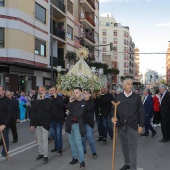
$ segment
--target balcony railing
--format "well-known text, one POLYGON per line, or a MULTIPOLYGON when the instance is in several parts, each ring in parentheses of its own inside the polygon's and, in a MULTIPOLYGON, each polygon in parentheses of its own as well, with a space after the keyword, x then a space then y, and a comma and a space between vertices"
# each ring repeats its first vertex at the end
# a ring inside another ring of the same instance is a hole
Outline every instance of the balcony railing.
POLYGON ((92 42, 95 43, 95 40, 93 36, 92 36, 87 32, 85 32, 85 37, 92 42))
POLYGON ((59 0, 51 0, 52 5, 53 4, 63 12, 65 13, 65 5, 59 0))
POLYGON ((95 6, 93 2, 91 0, 87 0, 87 1, 94 10, 95 10, 95 6))
POLYGON ((53 27, 53 34, 58 37, 64 40, 65 40, 65 31, 62 31, 64 30, 57 28, 59 27, 53 27))
MULTIPOLYGON (((63 67, 61 68, 65 68, 65 60, 57 57, 53 57, 53 65, 54 67, 61 66, 63 67)), ((51 55, 50 57, 50 66, 51 64, 51 55)))
POLYGON ((95 23, 93 19, 85 12, 86 13, 81 13, 81 19, 87 19, 95 28, 95 23))

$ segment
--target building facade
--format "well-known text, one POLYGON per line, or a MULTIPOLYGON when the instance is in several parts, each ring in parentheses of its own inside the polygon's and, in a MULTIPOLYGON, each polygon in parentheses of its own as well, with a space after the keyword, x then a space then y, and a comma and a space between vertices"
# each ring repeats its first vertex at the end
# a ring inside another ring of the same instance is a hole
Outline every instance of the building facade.
POLYGON ((65 70, 69 69, 68 61, 65 58, 67 51, 73 51, 82 46, 90 47, 90 56, 97 60, 99 55, 98 51, 91 47, 98 45, 99 39, 98 19, 99 17, 99 4, 98 0, 45 0, 28 0, 30 1, 22 0, 1 0, 0 3, 0 84, 4 86, 7 89, 14 91, 19 90, 28 91, 41 85, 50 86, 51 84, 51 76, 54 80, 52 84, 55 84, 55 80, 57 73, 56 68, 59 64, 65 70), (51 66, 53 66, 53 71, 51 70, 51 66))
POLYGON ((135 66, 134 67, 134 79, 136 82, 140 82, 140 74, 139 74, 140 72, 139 67, 140 69, 140 62, 139 49, 137 48, 135 48, 135 57, 134 62, 135 66))
POLYGON ((166 78, 168 86, 170 86, 170 41, 169 43, 166 57, 166 78))
POLYGON ((103 46, 103 61, 110 61, 108 62, 111 66, 116 65, 118 70, 120 71, 116 81, 117 84, 121 83, 120 81, 120 77, 123 76, 134 76, 134 51, 135 45, 130 35, 129 28, 130 27, 125 27, 118 23, 116 21, 112 15, 113 14, 108 13, 100 15, 99 23, 100 21, 99 30, 99 35, 100 35, 99 39, 102 43, 102 44, 107 46, 103 46), (110 51, 110 45, 109 45, 112 41, 114 47, 114 51, 110 51), (117 64, 113 63, 117 62, 117 64))

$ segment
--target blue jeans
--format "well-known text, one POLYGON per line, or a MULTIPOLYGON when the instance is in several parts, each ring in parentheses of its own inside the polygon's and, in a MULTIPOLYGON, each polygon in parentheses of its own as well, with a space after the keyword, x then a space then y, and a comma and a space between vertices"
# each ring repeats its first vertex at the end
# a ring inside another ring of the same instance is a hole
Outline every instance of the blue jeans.
POLYGON ((111 120, 111 114, 109 114, 108 117, 108 126, 107 130, 110 137, 113 138, 113 126, 111 120))
POLYGON ((85 124, 85 130, 86 134, 85 134, 83 138, 82 136, 82 140, 84 151, 86 150, 86 137, 88 141, 91 148, 91 152, 94 153, 96 153, 95 140, 94 142, 93 129, 87 124, 85 124))
POLYGON ((106 117, 102 116, 97 116, 97 123, 98 127, 99 137, 103 137, 103 139, 107 139, 107 133, 108 123, 108 119, 106 115, 106 117))
MULTIPOLYGON (((4 139, 6 144, 7 150, 8 152, 9 148, 9 129, 5 128, 2 133, 3 133, 4 139)), ((3 144, 1 155, 4 157, 6 157, 6 154, 5 149, 3 144)))
POLYGON ((62 150, 62 142, 63 144, 62 139, 62 127, 63 125, 59 123, 57 123, 54 121, 52 121, 52 128, 54 131, 55 146, 55 149, 58 150, 62 150))
POLYGON ((78 159, 79 159, 80 164, 81 163, 84 162, 84 152, 82 142, 81 133, 80 135, 79 125, 78 123, 74 123, 72 126, 70 135, 68 132, 67 134, 71 150, 73 158, 78 159))
POLYGON ((52 121, 50 124, 49 137, 49 138, 53 138, 54 136, 54 130, 52 125, 52 121))

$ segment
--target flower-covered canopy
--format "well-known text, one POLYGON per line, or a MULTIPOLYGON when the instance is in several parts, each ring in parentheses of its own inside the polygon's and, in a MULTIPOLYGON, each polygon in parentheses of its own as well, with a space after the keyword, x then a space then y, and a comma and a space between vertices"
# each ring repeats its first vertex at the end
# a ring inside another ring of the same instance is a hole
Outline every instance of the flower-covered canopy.
POLYGON ((104 85, 104 83, 102 83, 102 79, 101 77, 97 77, 95 74, 85 61, 84 58, 87 58, 89 53, 88 51, 89 50, 84 47, 81 48, 76 51, 77 55, 80 59, 79 60, 66 75, 61 76, 61 82, 59 86, 60 90, 64 93, 66 93, 69 95, 71 95, 72 91, 74 88, 75 87, 81 87, 82 89, 86 89, 88 88, 92 90, 94 92, 99 92, 104 85))

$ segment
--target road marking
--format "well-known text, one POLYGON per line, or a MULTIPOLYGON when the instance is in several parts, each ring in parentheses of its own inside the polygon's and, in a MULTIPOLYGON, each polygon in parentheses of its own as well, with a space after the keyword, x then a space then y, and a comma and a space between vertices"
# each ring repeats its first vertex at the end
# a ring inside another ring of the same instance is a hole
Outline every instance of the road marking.
POLYGON ((37 142, 33 141, 35 142, 31 142, 27 144, 26 144, 15 149, 11 150, 8 152, 9 154, 16 151, 29 146, 35 144, 37 142))
POLYGON ((11 157, 23 152, 34 147, 38 145, 38 143, 36 143, 32 145, 20 150, 13 153, 9 154, 9 157, 11 157))

